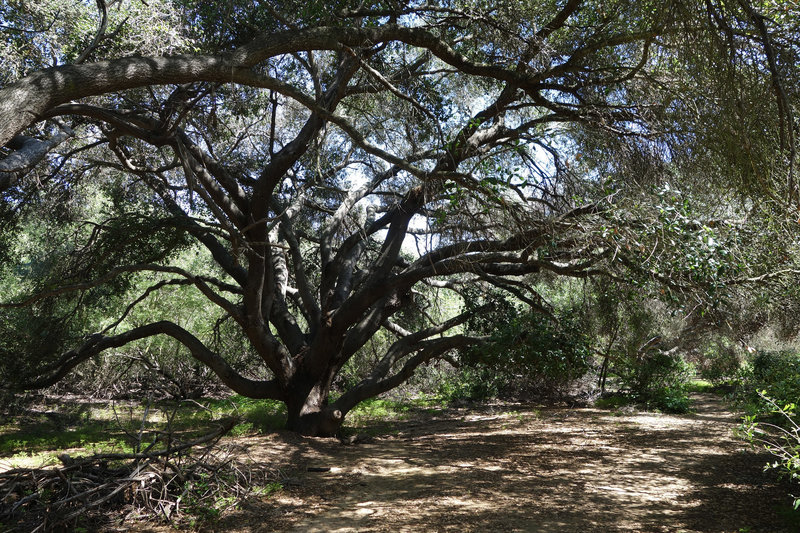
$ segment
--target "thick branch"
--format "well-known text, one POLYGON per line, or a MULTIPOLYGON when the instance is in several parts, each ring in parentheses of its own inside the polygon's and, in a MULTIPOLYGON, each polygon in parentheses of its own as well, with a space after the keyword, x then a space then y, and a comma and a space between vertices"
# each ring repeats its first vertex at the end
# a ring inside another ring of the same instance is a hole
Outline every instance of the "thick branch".
POLYGON ((192 283, 197 285, 205 295, 225 308, 231 307, 231 304, 218 295, 210 291, 208 284, 212 284, 228 292, 241 295, 241 288, 223 282, 214 278, 203 276, 196 276, 180 268, 148 263, 142 264, 128 265, 114 268, 98 279, 86 282, 63 286, 50 290, 38 293, 18 302, 0 303, 0 308, 15 308, 29 306, 45 298, 53 297, 71 292, 84 291, 104 284, 125 273, 130 273, 147 271, 169 273, 181 275, 192 283))
POLYGON ((223 383, 239 394, 254 398, 283 399, 282 392, 275 381, 256 381, 243 377, 230 366, 225 359, 209 349, 196 337, 175 323, 167 321, 160 321, 131 329, 126 332, 113 336, 93 335, 81 346, 64 354, 55 366, 55 371, 48 376, 25 385, 25 389, 35 389, 47 387, 57 382, 79 364, 107 349, 120 347, 141 339, 158 335, 170 336, 188 348, 193 357, 210 368, 220 379, 223 383))
POLYGON ((361 401, 378 395, 394 388, 406 381, 412 376, 415 369, 434 358, 454 349, 480 343, 485 339, 481 338, 459 335, 432 340, 422 344, 418 353, 407 360, 401 369, 391 376, 381 379, 376 379, 371 376, 343 395, 331 405, 331 409, 337 409, 344 413, 346 413, 361 401))
POLYGON ((67 134, 62 132, 45 141, 23 136, 17 136, 8 143, 8 147, 16 150, 0 162, 0 192, 10 188, 22 177, 47 156, 55 148, 68 138, 67 134))

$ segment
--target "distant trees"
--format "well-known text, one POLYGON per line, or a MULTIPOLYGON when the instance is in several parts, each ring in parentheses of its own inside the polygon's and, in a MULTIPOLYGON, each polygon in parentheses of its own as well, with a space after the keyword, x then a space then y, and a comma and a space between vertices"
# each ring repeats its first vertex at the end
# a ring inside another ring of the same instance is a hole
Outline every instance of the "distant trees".
MULTIPOLYGON (((499 2, 488 8, 471 0, 402 6, 391 3, 153 1, 100 3, 96 14, 81 3, 2 6, 5 78, 0 92, 0 197, 3 305, 0 320, 0 352, 17 381, 23 374, 32 388, 52 384, 98 353, 156 336, 169 336, 240 395, 285 401, 290 429, 313 435, 333 435, 354 405, 403 383, 421 364, 489 339, 463 327, 487 308, 472 305, 447 313, 427 313, 442 291, 503 291, 546 315, 549 307, 535 288, 542 275, 658 284, 671 295, 704 307, 728 281, 762 274, 744 260, 740 220, 796 201, 795 145, 796 13, 772 3, 581 1, 499 2), (260 371, 242 371, 208 331, 196 331, 173 310, 131 320, 138 307, 176 287, 189 288, 212 307, 216 324, 234 324, 262 365, 260 371), (394 339, 365 378, 331 401, 330 387, 347 362, 381 329, 394 339), (730 186, 756 193, 759 201, 735 202, 730 186), (186 265, 186 253, 200 254, 198 262, 186 265), (690 204, 698 206, 699 217, 689 218, 690 204)), ((789 268, 790 252, 767 265, 789 268)))

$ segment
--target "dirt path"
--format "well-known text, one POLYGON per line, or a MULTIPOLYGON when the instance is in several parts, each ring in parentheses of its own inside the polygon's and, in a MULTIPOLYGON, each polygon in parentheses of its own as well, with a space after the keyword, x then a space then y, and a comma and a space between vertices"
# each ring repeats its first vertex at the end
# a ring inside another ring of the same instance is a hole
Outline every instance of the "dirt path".
POLYGON ((785 487, 772 482, 772 476, 761 471, 766 457, 755 455, 731 434, 738 421, 715 396, 699 395, 695 400, 696 414, 683 416, 587 409, 536 409, 526 406, 502 405, 469 410, 448 410, 444 415, 397 424, 396 434, 350 447, 331 440, 303 439, 285 433, 244 442, 253 461, 285 461, 288 455, 294 467, 286 471, 285 490, 265 500, 252 503, 223 519, 214 531, 377 532, 393 531, 560 532, 722 532, 743 533, 797 531, 778 516, 777 507, 786 504, 785 487), (327 472, 309 471, 309 467, 331 467, 327 472))

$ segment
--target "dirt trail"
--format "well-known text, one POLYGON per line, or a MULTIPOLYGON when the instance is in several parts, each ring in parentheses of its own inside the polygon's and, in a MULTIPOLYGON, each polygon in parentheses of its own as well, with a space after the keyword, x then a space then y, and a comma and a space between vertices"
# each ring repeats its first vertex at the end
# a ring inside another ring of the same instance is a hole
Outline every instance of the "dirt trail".
POLYGON ((330 440, 301 438, 280 434, 245 442, 248 452, 255 461, 281 461, 290 456, 295 469, 287 472, 286 489, 276 496, 249 505, 223 519, 216 531, 373 532, 397 531, 554 532, 703 532, 775 532, 792 531, 777 514, 777 507, 786 504, 785 488, 761 471, 766 458, 752 452, 731 434, 739 420, 713 395, 698 395, 695 399, 696 414, 682 416, 589 409, 535 409, 529 406, 507 405, 448 411, 442 416, 397 423, 396 434, 349 447, 330 440), (331 467, 327 472, 311 472, 308 467, 331 467))

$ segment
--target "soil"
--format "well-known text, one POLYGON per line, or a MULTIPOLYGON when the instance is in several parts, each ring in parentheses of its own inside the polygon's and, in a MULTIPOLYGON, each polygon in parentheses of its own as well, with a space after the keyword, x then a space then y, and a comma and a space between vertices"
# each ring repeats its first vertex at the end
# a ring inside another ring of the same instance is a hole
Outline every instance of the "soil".
POLYGON ((498 404, 448 410, 400 422, 387 434, 366 439, 364 443, 345 445, 336 440, 299 437, 287 432, 237 439, 236 447, 257 465, 280 469, 284 489, 275 494, 251 499, 203 531, 248 532, 478 532, 624 532, 743 533, 800 531, 800 522, 790 514, 789 486, 774 480, 774 473, 762 471, 769 457, 752 450, 732 433, 740 421, 717 396, 703 394, 694 397, 695 414, 681 415, 589 408, 545 408, 516 404, 498 404))

